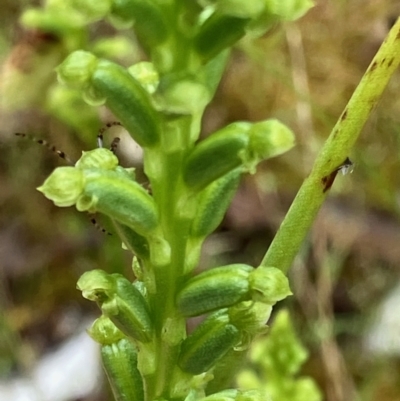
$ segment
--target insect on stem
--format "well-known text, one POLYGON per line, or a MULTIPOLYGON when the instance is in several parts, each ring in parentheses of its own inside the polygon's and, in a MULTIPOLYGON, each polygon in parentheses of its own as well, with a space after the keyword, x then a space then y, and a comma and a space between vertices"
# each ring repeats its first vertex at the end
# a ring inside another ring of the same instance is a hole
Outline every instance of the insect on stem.
POLYGON ((341 171, 343 175, 345 175, 353 172, 354 167, 354 163, 351 161, 349 157, 347 157, 343 163, 339 166, 332 172, 329 175, 322 178, 322 184, 324 185, 323 192, 324 193, 329 190, 332 186, 338 172, 341 171))
POLYGON ((344 175, 349 174, 353 172, 354 168, 354 163, 349 159, 351 158, 347 157, 344 162, 339 168, 338 166, 338 171, 341 171, 343 176, 344 175))

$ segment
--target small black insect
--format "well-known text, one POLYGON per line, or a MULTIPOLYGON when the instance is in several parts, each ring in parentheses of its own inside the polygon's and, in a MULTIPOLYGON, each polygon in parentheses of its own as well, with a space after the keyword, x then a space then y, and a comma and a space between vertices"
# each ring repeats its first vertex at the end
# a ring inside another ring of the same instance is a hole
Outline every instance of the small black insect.
MULTIPOLYGON (((55 146, 43 139, 38 138, 34 136, 23 133, 15 133, 16 136, 31 140, 45 147, 57 155, 71 165, 75 165, 75 164, 68 155, 64 152, 60 150, 55 146)), ((97 137, 97 143, 99 148, 103 148, 103 134, 110 128, 114 126, 122 126, 121 122, 112 122, 107 124, 99 130, 97 137)), ((113 235, 99 225, 96 220, 93 216, 89 216, 90 218, 90 222, 100 231, 108 235, 113 235)), ((112 141, 110 147, 110 151, 115 152, 117 148, 120 141, 120 137, 115 137, 112 141)))

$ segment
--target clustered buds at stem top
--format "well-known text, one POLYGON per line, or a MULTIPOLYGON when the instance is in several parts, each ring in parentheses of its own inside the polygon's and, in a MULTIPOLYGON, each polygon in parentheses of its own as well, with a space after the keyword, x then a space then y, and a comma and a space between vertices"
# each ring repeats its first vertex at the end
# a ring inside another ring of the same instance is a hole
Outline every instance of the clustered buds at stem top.
POLYGON ((203 13, 208 17, 204 18, 194 39, 194 46, 196 51, 200 54, 203 59, 207 60, 215 56, 224 49, 230 47, 248 32, 258 36, 266 32, 274 23, 293 20, 304 14, 314 3, 310 0, 290 0, 286 1, 268 0, 218 0, 214 1, 203 1, 206 7, 203 13))
POLYGON ((78 281, 77 288, 82 291, 83 297, 93 301, 97 302, 104 315, 108 317, 125 335, 141 342, 147 342, 151 340, 153 331, 152 324, 147 303, 140 291, 131 283, 121 275, 117 274, 108 274, 101 270, 94 270, 89 272, 84 273, 78 281))
MULTIPOLYGON (((203 113, 218 85, 231 47, 248 32, 262 32, 276 22, 290 19, 304 12, 311 4, 311 0, 200 0, 193 2, 165 0, 67 0, 67 7, 80 17, 77 27, 106 15, 125 24, 133 22, 135 35, 153 63, 141 63, 128 69, 83 50, 73 52, 58 68, 58 77, 61 82, 79 90, 86 102, 92 105, 106 105, 144 151, 146 171, 155 197, 138 184, 128 169, 123 169, 112 152, 102 149, 84 153, 75 166, 56 169, 39 189, 58 206, 75 206, 79 211, 100 212, 112 219, 127 248, 135 252, 141 264, 134 270, 141 281, 133 284, 121 275, 96 270, 83 274, 76 285, 84 297, 97 303, 103 315, 90 330, 91 336, 102 345, 102 360, 117 401, 131 401, 183 399, 187 394, 177 392, 174 380, 187 377, 193 390, 192 397, 206 401, 267 401, 260 391, 229 390, 205 397, 205 385, 211 374, 230 352, 243 351, 253 337, 263 331, 274 304, 291 294, 287 278, 275 267, 258 267, 239 264, 218 267, 187 280, 186 274, 194 266, 202 242, 219 224, 237 188, 241 173, 254 171, 259 162, 287 151, 293 146, 294 134, 277 120, 232 123, 196 145, 203 113), (209 316, 185 339, 184 318, 210 313, 209 316)), ((51 0, 50 6, 62 7, 65 0, 51 0)))

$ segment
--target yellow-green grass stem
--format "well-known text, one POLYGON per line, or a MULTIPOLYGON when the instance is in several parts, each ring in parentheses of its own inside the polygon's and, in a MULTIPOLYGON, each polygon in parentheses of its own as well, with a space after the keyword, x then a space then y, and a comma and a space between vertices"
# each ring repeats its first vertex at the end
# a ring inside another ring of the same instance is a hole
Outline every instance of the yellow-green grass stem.
POLYGON ((349 154, 370 114, 378 102, 391 77, 400 64, 400 17, 393 26, 373 59, 319 154, 311 172, 302 185, 275 237, 261 263, 262 266, 274 266, 285 272, 288 271, 306 235, 329 191, 329 187, 339 166, 341 166, 349 154))

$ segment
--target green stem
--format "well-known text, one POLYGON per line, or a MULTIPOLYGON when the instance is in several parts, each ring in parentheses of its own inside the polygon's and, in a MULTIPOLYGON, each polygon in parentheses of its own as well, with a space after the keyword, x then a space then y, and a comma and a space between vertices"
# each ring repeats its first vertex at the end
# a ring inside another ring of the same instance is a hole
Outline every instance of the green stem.
POLYGON ((179 350, 178 344, 183 339, 185 331, 185 321, 176 311, 175 301, 176 292, 182 278, 185 267, 186 255, 186 245, 188 236, 189 224, 180 216, 181 212, 176 205, 181 204, 180 199, 186 196, 186 191, 180 179, 183 159, 187 146, 186 142, 190 129, 190 120, 184 117, 169 120, 166 116, 163 125, 164 139, 157 150, 147 151, 145 160, 146 172, 150 179, 154 198, 158 206, 163 238, 170 247, 170 260, 168 265, 153 266, 156 293, 150 294, 150 300, 156 332, 154 350, 154 356, 156 360, 156 372, 147 381, 148 394, 147 399, 168 395, 170 391, 179 350), (164 332, 168 329, 168 337, 164 332))
POLYGON ((326 182, 334 177, 334 172, 346 159, 370 114, 380 98, 390 78, 400 63, 400 17, 388 34, 337 122, 316 160, 309 176, 304 182, 291 206, 272 243, 261 263, 262 266, 274 266, 279 268, 283 271, 287 272, 321 206, 327 195, 329 187, 326 182))

